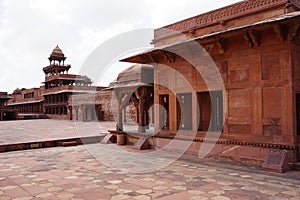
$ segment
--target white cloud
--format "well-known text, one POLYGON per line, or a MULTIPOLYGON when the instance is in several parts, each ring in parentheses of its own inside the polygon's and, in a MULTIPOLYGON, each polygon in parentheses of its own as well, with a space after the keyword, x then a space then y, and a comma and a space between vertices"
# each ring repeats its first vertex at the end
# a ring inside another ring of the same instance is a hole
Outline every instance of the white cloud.
POLYGON ((111 37, 123 32, 138 28, 157 27, 169 24, 193 15, 237 1, 231 0, 200 1, 190 0, 175 1, 173 0, 114 0, 110 1, 98 0, 17 0, 0 0, 0 56, 1 60, 0 69, 0 90, 11 92, 17 87, 38 87, 44 78, 42 68, 48 64, 47 58, 54 47, 58 44, 62 49, 68 58, 67 62, 72 64, 72 69, 70 72, 77 73, 81 65, 89 54, 100 44, 111 37))

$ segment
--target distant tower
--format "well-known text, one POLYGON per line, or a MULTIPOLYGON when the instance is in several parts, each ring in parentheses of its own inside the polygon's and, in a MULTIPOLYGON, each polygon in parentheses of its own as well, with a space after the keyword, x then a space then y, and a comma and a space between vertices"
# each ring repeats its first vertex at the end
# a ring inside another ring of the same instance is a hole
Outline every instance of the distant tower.
POLYGON ((45 91, 43 95, 45 100, 44 101, 44 111, 46 115, 50 118, 59 118, 57 119, 67 118, 72 119, 72 107, 69 103, 70 97, 73 94, 83 94, 92 92, 97 88, 91 86, 92 82, 91 79, 86 76, 71 74, 67 73, 72 66, 65 63, 66 58, 61 49, 57 45, 52 51, 49 58, 50 65, 43 68, 45 75, 45 91))
MULTIPOLYGON (((50 76, 61 74, 61 73, 66 74, 64 73, 68 74, 68 72, 71 67, 70 65, 65 65, 64 63, 66 59, 61 49, 57 45, 53 50, 49 57, 50 65, 46 67, 43 68, 46 78, 47 80, 47 77, 52 77, 50 76)), ((47 89, 49 85, 46 85, 46 87, 47 89)))

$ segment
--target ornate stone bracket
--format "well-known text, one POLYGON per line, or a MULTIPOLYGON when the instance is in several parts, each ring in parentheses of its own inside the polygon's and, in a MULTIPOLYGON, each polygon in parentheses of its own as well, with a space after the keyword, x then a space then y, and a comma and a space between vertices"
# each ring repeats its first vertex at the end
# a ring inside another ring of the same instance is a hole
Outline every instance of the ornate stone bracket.
POLYGON ((152 63, 152 61, 149 55, 150 54, 142 54, 141 56, 142 60, 146 62, 147 63, 152 63))
POLYGON ((173 63, 176 62, 176 55, 174 53, 167 51, 166 52, 164 49, 163 54, 168 61, 169 63, 173 63))
POLYGON ((149 54, 150 60, 151 62, 148 63, 159 63, 159 55, 155 52, 153 52, 149 54))
POLYGON ((297 36, 299 33, 300 26, 299 24, 295 25, 297 24, 291 24, 291 26, 289 28, 288 41, 294 41, 294 40, 297 36))
POLYGON ((287 35, 286 30, 287 28, 281 25, 277 24, 273 26, 273 29, 278 38, 281 42, 283 42, 287 39, 287 35))
POLYGON ((217 36, 216 43, 216 44, 219 50, 219 53, 223 54, 224 52, 225 54, 226 43, 226 39, 218 37, 217 36))
POLYGON ((260 35, 258 31, 252 30, 246 30, 243 35, 243 37, 247 45, 251 48, 258 47, 260 43, 260 35))
POLYGON ((133 93, 130 99, 130 101, 132 101, 136 109, 137 108, 138 108, 139 103, 139 99, 136 97, 135 93, 133 93))

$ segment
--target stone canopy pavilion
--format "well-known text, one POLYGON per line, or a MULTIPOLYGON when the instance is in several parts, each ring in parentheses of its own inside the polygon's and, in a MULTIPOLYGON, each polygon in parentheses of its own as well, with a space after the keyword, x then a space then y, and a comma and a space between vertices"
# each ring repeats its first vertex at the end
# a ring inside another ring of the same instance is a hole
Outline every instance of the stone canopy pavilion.
MULTIPOLYGON (((72 69, 70 64, 65 64, 66 57, 58 45, 52 50, 52 52, 48 58, 49 62, 48 66, 42 68, 45 75, 45 79, 42 86, 35 88, 21 90, 17 89, 13 92, 12 97, 8 103, 9 108, 18 110, 20 119, 44 118, 59 119, 73 119, 73 117, 78 118, 78 106, 73 109, 72 102, 72 95, 83 95, 81 94, 89 95, 97 93, 107 87, 93 86, 90 78, 84 75, 70 74, 68 70, 72 69)), ((89 121, 92 120, 97 120, 95 113, 101 113, 101 108, 89 106, 85 106, 81 112, 85 114, 85 120, 89 121)))
POLYGON ((202 145, 211 137, 216 144, 208 156, 213 156, 255 163, 262 164, 272 149, 286 154, 286 162, 300 162, 300 55, 300 3, 295 0, 246 0, 187 19, 175 23, 155 30, 153 42, 154 48, 121 61, 144 64, 151 64, 154 68, 154 105, 161 105, 154 110, 155 131, 156 135, 150 139, 154 148, 160 148, 169 143, 175 136, 178 131, 182 134, 193 137, 193 142, 188 152, 192 154, 197 154, 202 145), (221 135, 216 138, 218 131, 221 135))
POLYGON ((130 67, 125 70, 119 74, 116 80, 111 87, 114 92, 114 96, 113 101, 116 102, 117 108, 114 109, 116 114, 117 124, 117 131, 125 131, 123 124, 126 119, 126 109, 131 103, 135 109, 135 122, 137 126, 136 132, 141 133, 146 133, 146 131, 149 127, 151 117, 149 112, 154 113, 149 109, 152 107, 154 98, 153 97, 153 82, 154 84, 153 75, 153 66, 149 65, 138 65, 138 64, 130 67))

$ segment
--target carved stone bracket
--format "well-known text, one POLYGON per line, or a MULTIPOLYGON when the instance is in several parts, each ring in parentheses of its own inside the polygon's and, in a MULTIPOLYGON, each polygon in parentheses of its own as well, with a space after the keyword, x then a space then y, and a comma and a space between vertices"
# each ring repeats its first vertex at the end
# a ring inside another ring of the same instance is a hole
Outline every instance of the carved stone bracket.
POLYGON ((130 94, 124 94, 126 95, 122 98, 121 103, 121 110, 123 110, 129 103, 131 96, 130 94))
POLYGON ((168 51, 163 51, 162 50, 163 54, 168 61, 169 63, 173 63, 176 62, 176 54, 173 53, 168 51))
POLYGON ((153 52, 149 54, 151 62, 148 63, 159 63, 159 54, 155 52, 153 52))
POLYGON ((252 30, 246 30, 243 35, 243 37, 247 45, 251 48, 258 47, 260 43, 260 36, 258 31, 252 30))
MULTIPOLYGON (((224 38, 217 37, 214 42, 213 42, 206 44, 202 45, 204 48, 210 55, 215 54, 221 54, 225 53, 226 49, 226 39, 224 38)), ((204 51, 203 53, 205 53, 204 51)))
POLYGON ((291 24, 289 28, 288 40, 290 41, 294 41, 294 40, 297 36, 299 33, 300 26, 299 24, 295 25, 297 24, 291 24))
POLYGON ((133 102, 135 108, 138 108, 139 104, 139 100, 136 96, 135 93, 133 93, 130 99, 131 102, 133 102))
POLYGON ((152 63, 152 61, 149 55, 150 54, 142 54, 141 56, 142 60, 146 62, 147 63, 152 63))
POLYGON ((226 39, 218 37, 216 40, 216 44, 218 49, 219 49, 219 53, 223 54, 224 52, 225 54, 226 43, 226 39))
POLYGON ((273 29, 278 38, 281 42, 283 42, 287 39, 287 35, 285 29, 286 31, 286 27, 282 27, 284 26, 277 24, 273 26, 273 29))
POLYGON ((255 47, 259 47, 260 43, 260 35, 258 31, 254 30, 249 30, 248 32, 251 39, 252 43, 254 46, 255 47))

